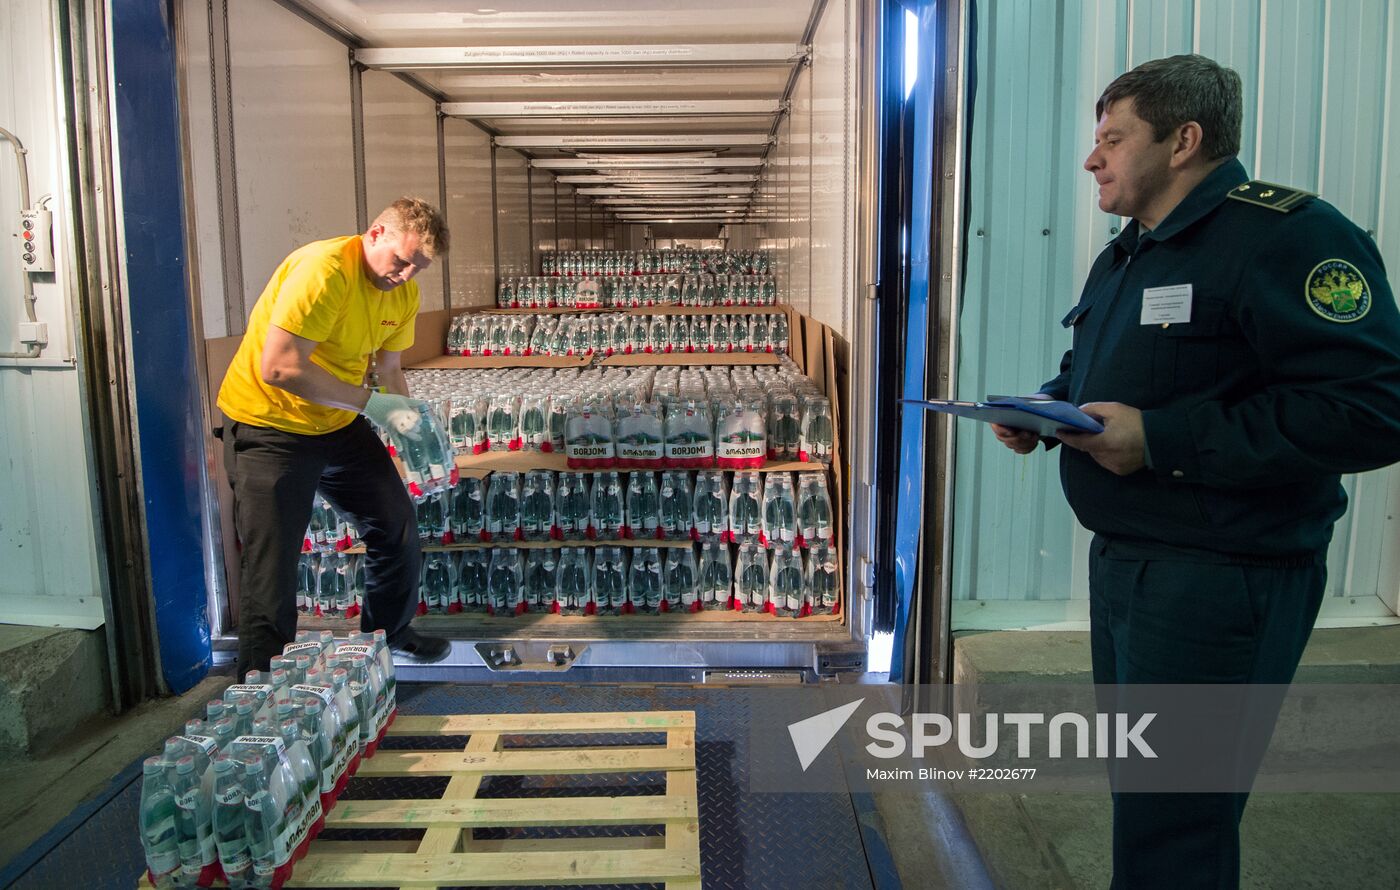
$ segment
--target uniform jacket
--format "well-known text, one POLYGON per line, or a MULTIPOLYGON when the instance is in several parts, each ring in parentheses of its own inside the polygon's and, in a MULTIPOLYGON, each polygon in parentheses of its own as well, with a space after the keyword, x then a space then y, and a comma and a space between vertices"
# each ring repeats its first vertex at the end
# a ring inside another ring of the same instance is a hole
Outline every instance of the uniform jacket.
POLYGON ((1249 182, 1243 166, 1233 158, 1212 171, 1152 232, 1131 221, 1094 262, 1079 302, 1061 322, 1074 333, 1059 374, 1041 390, 1074 403, 1117 401, 1142 410, 1149 467, 1120 478, 1080 451, 1061 448, 1062 485, 1072 509, 1088 529, 1112 538, 1227 555, 1317 558, 1347 502, 1338 477, 1400 461, 1400 319, 1375 241, 1326 202, 1292 190, 1249 182), (1144 291, 1190 284, 1189 321, 1143 324, 1144 291), (1232 193, 1274 205, 1231 199, 1232 193))

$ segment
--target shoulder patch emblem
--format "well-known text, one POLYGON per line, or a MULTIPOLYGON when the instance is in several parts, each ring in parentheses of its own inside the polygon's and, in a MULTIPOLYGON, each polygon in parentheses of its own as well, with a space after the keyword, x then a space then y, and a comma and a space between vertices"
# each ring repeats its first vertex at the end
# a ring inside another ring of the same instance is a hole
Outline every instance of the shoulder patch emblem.
POLYGON ((1369 287, 1363 275, 1353 264, 1341 259, 1328 259, 1316 265, 1308 276, 1304 288, 1306 301, 1314 313, 1327 320, 1340 323, 1357 321, 1366 315, 1371 306, 1372 299, 1369 287))
POLYGON ((1228 198, 1286 213, 1302 205, 1315 196, 1315 193, 1257 180, 1253 180, 1237 186, 1228 193, 1228 198))

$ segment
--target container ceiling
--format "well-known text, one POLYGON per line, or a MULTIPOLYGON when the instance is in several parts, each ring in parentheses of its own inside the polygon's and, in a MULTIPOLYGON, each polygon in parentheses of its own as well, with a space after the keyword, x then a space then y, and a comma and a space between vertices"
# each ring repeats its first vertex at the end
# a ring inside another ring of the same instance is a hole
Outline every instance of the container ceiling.
POLYGON ((470 120, 505 141, 500 150, 514 150, 539 163, 539 169, 580 189, 609 188, 626 181, 631 221, 648 221, 648 206, 656 209, 655 219, 685 219, 688 212, 677 204, 674 186, 721 176, 729 195, 737 185, 752 200, 728 221, 757 218, 752 192, 785 106, 786 92, 809 49, 804 43, 825 0, 567 0, 284 0, 343 33, 359 46, 355 58, 368 68, 403 73, 444 98, 444 112, 470 120), (592 158, 560 167, 553 161, 592 158))

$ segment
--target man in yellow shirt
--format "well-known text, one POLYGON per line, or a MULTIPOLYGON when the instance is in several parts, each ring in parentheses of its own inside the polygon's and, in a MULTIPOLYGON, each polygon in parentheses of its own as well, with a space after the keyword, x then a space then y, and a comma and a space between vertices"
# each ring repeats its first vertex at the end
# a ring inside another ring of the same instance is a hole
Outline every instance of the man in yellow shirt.
POLYGON ((227 371, 217 401, 225 416, 223 437, 225 464, 234 493, 235 523, 241 545, 238 676, 264 669, 296 635, 295 593, 300 549, 317 490, 356 527, 365 545, 366 586, 361 621, 363 631, 384 629, 395 656, 424 663, 443 660, 451 650, 447 640, 421 635, 408 626, 416 604, 420 557, 414 507, 385 448, 362 414, 383 426, 413 427, 422 404, 410 398, 400 361, 402 351, 412 345, 420 291, 412 279, 448 248, 448 232, 439 211, 417 198, 401 198, 384 210, 363 234, 329 239, 300 247, 282 262, 258 299, 240 347, 227 371))

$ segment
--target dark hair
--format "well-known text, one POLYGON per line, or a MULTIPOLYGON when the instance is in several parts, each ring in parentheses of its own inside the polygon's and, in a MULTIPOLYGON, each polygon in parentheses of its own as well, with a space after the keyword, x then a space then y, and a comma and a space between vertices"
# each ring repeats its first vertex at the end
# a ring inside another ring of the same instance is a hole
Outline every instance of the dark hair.
POLYGON ((1111 104, 1123 99, 1133 99, 1135 114, 1153 128, 1154 140, 1160 142, 1179 126, 1193 120, 1202 127, 1202 151, 1209 161, 1237 155, 1239 151, 1242 113, 1242 84, 1237 72, 1201 55, 1177 55, 1146 62, 1116 78, 1102 93, 1095 106, 1095 120, 1099 119, 1111 104))

